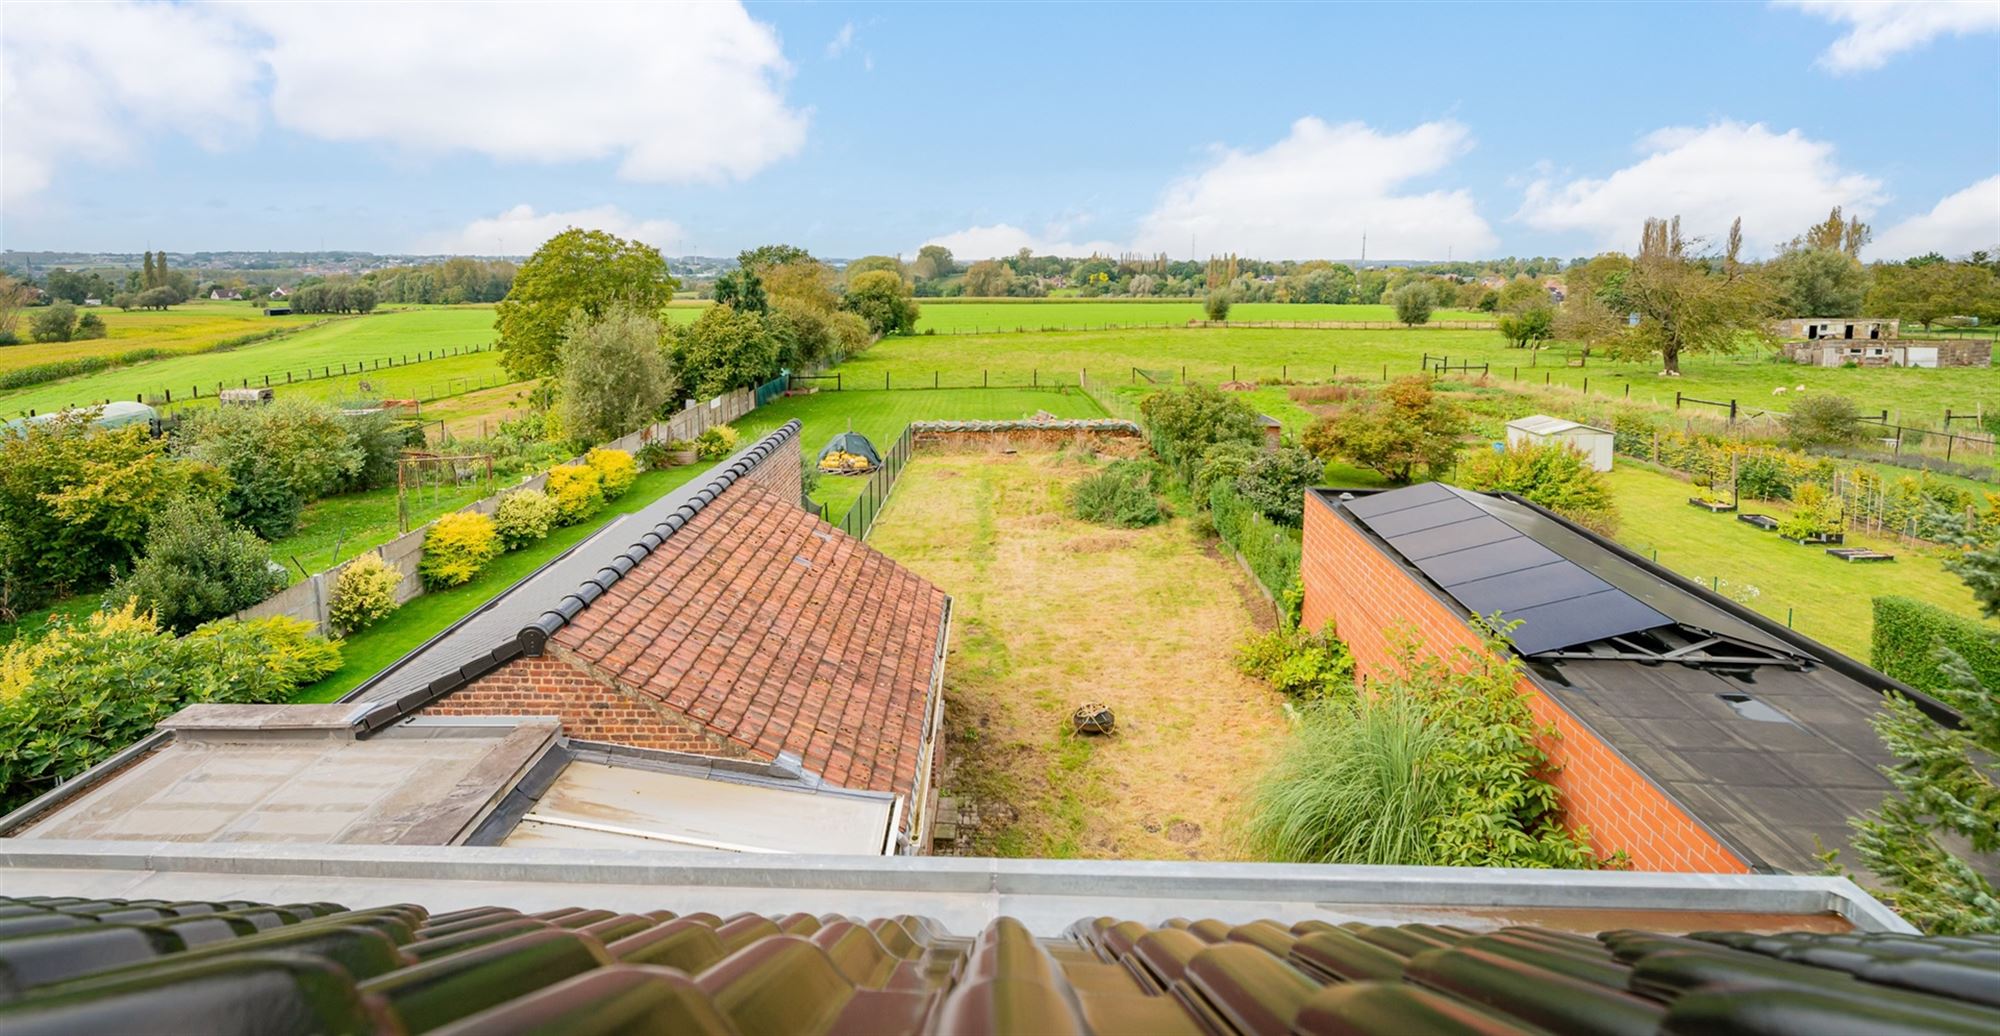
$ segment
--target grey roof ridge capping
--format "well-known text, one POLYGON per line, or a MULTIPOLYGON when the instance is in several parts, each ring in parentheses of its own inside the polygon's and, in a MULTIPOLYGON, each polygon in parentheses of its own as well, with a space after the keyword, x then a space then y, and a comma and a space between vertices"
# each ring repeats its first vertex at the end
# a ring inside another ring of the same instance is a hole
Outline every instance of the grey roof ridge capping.
MULTIPOLYGON (((560 601, 487 654, 470 659, 458 669, 434 680, 427 686, 383 703, 357 720, 357 729, 372 732, 394 723, 519 656, 540 657, 552 636, 742 477, 762 463, 778 447, 798 434, 802 423, 793 418, 746 449, 680 507, 560 601)), ((525 579, 506 592, 511 593, 529 580, 525 579)))

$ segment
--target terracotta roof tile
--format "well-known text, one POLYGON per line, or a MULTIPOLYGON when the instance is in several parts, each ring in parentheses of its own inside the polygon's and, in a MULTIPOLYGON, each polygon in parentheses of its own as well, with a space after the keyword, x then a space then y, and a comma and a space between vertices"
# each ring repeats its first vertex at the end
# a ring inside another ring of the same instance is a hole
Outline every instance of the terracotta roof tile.
POLYGON ((690 716, 715 734, 760 753, 792 752, 829 781, 843 786, 907 793, 915 787, 926 711, 948 597, 938 588, 768 490, 745 481, 735 484, 555 635, 554 643, 626 687, 690 716))

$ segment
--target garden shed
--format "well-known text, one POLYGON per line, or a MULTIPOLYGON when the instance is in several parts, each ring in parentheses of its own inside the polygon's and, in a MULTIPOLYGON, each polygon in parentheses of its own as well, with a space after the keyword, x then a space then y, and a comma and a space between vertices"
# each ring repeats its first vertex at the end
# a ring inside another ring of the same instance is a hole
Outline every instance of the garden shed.
POLYGON ((1506 426, 1506 441, 1510 447, 1525 442, 1539 445, 1557 443, 1568 445, 1588 458, 1593 469, 1601 472, 1611 470, 1613 465, 1614 433, 1604 429, 1546 415, 1534 415, 1510 421, 1506 426))

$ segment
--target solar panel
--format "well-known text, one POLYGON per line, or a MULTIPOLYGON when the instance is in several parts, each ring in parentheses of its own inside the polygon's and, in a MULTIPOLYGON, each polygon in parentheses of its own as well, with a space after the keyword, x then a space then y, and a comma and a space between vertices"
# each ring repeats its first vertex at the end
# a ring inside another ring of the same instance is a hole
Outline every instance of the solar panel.
POLYGON ((1482 507, 1478 497, 1439 483, 1428 483, 1344 502, 1345 508, 1470 612, 1519 623, 1509 636, 1517 650, 1530 655, 1671 624, 1675 621, 1482 507))

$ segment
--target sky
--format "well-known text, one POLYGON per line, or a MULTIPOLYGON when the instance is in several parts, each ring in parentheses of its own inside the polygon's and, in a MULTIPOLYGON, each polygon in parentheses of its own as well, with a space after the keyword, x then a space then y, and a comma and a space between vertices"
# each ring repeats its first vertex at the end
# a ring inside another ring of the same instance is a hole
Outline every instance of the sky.
POLYGON ((964 261, 1018 250, 1353 259, 1415 259, 1584 254, 1634 247, 1645 216, 1680 214, 1687 233, 1718 240, 1740 214, 1749 252, 1765 255, 1840 204, 1876 228, 1869 259, 2000 247, 2000 2, 1786 2, 1766 4, 600 4, 8 4, 0 10, 0 248, 24 250, 354 250, 384 253, 524 254, 567 225, 609 230, 679 255, 722 255, 780 240, 828 257, 905 254, 936 241, 964 261))

